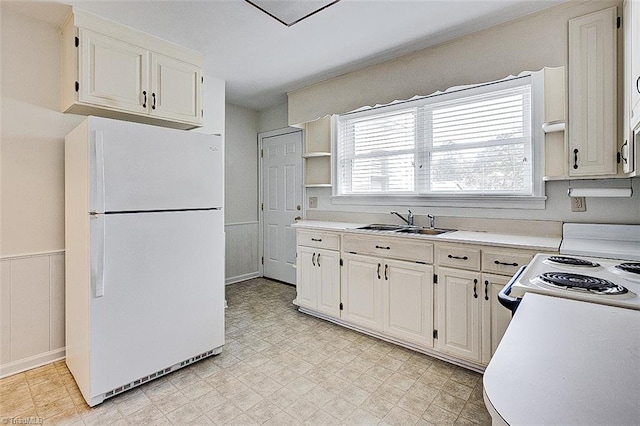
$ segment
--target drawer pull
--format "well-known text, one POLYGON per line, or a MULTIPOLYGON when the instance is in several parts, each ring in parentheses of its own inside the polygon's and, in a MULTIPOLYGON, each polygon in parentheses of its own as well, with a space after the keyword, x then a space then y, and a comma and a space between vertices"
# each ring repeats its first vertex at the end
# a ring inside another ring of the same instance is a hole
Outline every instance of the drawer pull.
POLYGON ((318 242, 322 242, 322 239, 320 238, 311 238, 311 241, 318 242))
POLYGON ((462 257, 449 254, 447 257, 450 259, 467 260, 468 260, 468 257, 466 256, 462 256, 462 257))
POLYGON ((380 269, 381 265, 382 264, 378 263, 377 272, 377 278, 379 279, 381 278, 380 273, 380 269))
POLYGON ((316 265, 315 261, 316 253, 313 253, 312 258, 312 259, 313 266, 317 266, 316 265))
POLYGON ((573 154, 574 152, 574 162, 573 167, 574 169, 578 169, 578 154, 579 150, 578 149, 574 149, 573 154))
POLYGON ((485 295, 484 299, 488 301, 489 300, 488 293, 488 287, 489 283, 488 280, 485 280, 485 295))
POLYGON ((388 246, 382 246, 376 245, 375 248, 378 249, 382 249, 389 250, 392 249, 388 246))
POLYGON ((518 263, 507 263, 496 260, 494 260, 494 264, 498 265, 511 266, 517 267, 518 265, 518 263))
POLYGON ((473 289, 474 293, 474 298, 477 298, 478 297, 476 289, 477 289, 477 285, 478 281, 477 279, 474 279, 474 285, 473 289))

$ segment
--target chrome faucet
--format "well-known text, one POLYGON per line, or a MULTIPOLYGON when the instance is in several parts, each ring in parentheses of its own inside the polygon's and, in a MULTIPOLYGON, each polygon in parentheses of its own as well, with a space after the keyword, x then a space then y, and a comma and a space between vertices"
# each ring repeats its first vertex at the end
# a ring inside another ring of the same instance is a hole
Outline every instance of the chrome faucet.
POLYGON ((409 211, 408 209, 408 214, 406 219, 400 214, 399 213, 395 211, 391 211, 390 214, 394 214, 404 221, 407 225, 412 226, 414 225, 414 216, 410 209, 409 211))
POLYGON ((435 216, 430 214, 427 215, 427 216, 429 219, 430 228, 433 229, 435 228, 435 216))

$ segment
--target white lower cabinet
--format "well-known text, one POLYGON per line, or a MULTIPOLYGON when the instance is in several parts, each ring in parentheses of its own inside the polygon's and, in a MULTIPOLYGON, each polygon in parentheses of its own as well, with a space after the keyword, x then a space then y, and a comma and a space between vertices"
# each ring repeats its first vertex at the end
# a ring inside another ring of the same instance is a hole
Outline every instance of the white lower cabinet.
POLYGON ((374 331, 380 331, 391 337, 422 346, 433 347, 432 333, 433 329, 433 266, 424 264, 352 254, 344 254, 343 258, 344 266, 342 272, 342 300, 343 306, 342 319, 374 331))
POLYGON ((423 346, 433 347, 433 269, 431 265, 392 260, 384 260, 383 281, 383 329, 386 334, 403 340, 423 346))
POLYGON ((443 352, 471 361, 481 362, 481 336, 480 332, 481 320, 480 294, 481 290, 480 272, 468 271, 446 268, 438 268, 437 297, 437 332, 436 349, 443 352))
MULTIPOLYGON (((338 251, 297 245, 296 282, 296 303, 301 307, 310 309, 336 318, 340 318, 340 257, 338 251)), ((324 239, 335 236, 323 234, 324 239)), ((323 238, 317 238, 321 243, 323 238)), ((304 239, 298 234, 299 239, 304 239)))
POLYGON ((482 299, 481 303, 482 319, 482 363, 487 364, 495 352, 508 326, 512 316, 511 311, 500 304, 497 297, 499 292, 509 281, 511 277, 484 273, 482 275, 482 299))

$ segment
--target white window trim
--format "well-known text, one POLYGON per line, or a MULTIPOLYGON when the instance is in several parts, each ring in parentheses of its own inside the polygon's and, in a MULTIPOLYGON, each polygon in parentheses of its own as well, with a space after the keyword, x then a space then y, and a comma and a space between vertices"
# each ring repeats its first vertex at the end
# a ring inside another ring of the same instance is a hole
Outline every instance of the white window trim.
MULTIPOLYGON (((546 204, 545 185, 543 178, 544 168, 544 143, 545 139, 542 127, 544 116, 544 70, 534 72, 526 71, 516 76, 510 76, 504 79, 486 83, 452 87, 443 92, 437 92, 426 97, 437 96, 458 91, 473 89, 495 83, 530 76, 531 92, 531 124, 533 180, 532 184, 533 196, 511 195, 472 195, 464 194, 456 195, 452 194, 440 195, 342 195, 337 193, 337 181, 332 186, 331 203, 338 205, 382 205, 405 206, 423 206, 469 208, 494 208, 543 210, 546 204)), ((333 115, 331 121, 332 152, 337 154, 338 132, 337 115, 333 115)), ((332 176, 337 179, 338 173, 338 155, 332 155, 332 176)), ((398 108, 402 108, 403 102, 397 102, 398 108)), ((377 105, 373 108, 383 107, 386 105, 377 105)))

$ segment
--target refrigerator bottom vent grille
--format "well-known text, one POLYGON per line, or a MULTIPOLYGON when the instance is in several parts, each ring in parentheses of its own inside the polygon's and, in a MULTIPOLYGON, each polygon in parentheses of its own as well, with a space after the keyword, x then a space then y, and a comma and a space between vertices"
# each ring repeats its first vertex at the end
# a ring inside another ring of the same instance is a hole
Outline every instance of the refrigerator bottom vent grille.
POLYGON ((138 386, 156 378, 158 378, 176 370, 212 355, 220 352, 215 350, 211 350, 193 357, 172 366, 143 377, 134 381, 114 389, 105 393, 104 398, 106 399, 117 395, 125 391, 138 386))

